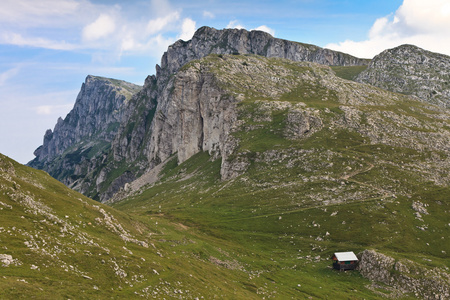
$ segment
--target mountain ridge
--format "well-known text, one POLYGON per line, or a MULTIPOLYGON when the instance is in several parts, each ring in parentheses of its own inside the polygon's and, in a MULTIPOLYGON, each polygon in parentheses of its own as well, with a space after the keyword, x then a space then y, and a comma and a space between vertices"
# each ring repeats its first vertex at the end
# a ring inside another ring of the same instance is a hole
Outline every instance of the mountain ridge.
POLYGON ((243 29, 229 29, 219 30, 205 26, 197 30, 191 40, 187 41, 180 40, 171 45, 163 55, 161 61, 161 66, 157 68, 157 77, 160 77, 165 71, 169 74, 175 73, 178 69, 191 60, 198 59, 210 54, 253 54, 268 57, 275 57, 288 59, 294 61, 308 61, 328 65, 338 65, 342 66, 355 65, 367 65, 370 60, 357 58, 348 54, 323 48, 313 45, 296 42, 275 38, 268 33, 256 30, 250 31, 243 29))
MULTIPOLYGON (((161 59, 161 67, 157 66, 157 74, 147 78, 142 89, 120 105, 120 110, 114 109, 110 111, 111 116, 120 115, 110 123, 110 136, 102 139, 103 143, 88 142, 93 130, 84 133, 85 141, 68 138, 60 139, 53 137, 54 132, 48 131, 44 137, 44 145, 36 150, 37 158, 28 165, 43 168, 72 188, 98 200, 105 201, 109 199, 123 187, 170 157, 174 152, 178 152, 179 163, 185 160, 201 149, 205 149, 211 153, 216 152, 215 157, 232 150, 224 148, 223 133, 229 129, 213 130, 207 128, 216 126, 223 127, 217 120, 196 129, 195 134, 189 130, 176 137, 171 133, 172 129, 164 126, 161 122, 165 118, 176 115, 177 107, 168 114, 168 109, 173 108, 170 99, 177 83, 174 79, 178 72, 191 62, 209 55, 253 55, 263 54, 268 57, 288 57, 290 61, 305 60, 331 65, 340 64, 342 68, 352 68, 347 65, 353 65, 361 71, 360 66, 368 63, 368 61, 315 46, 277 39, 264 32, 233 29, 219 30, 208 27, 200 27, 190 41, 178 41, 169 47, 161 59), (67 149, 71 145, 75 149, 65 155, 69 158, 61 161, 62 149, 67 149), (209 145, 203 145, 204 136, 214 138, 209 145), (191 137, 197 140, 196 145, 182 140, 191 137), (182 144, 191 145, 191 150, 184 152, 187 148, 182 144), (60 173, 62 169, 71 169, 72 171, 60 173), (46 153, 52 148, 55 153, 46 153), (218 134, 222 136, 220 144, 218 134), (57 157, 55 148, 59 151, 57 157)), ((362 78, 372 70, 380 59, 376 58, 367 69, 359 74, 356 81, 365 82, 362 78)), ((72 114, 84 110, 77 99, 74 109, 65 120, 67 124, 72 114)), ((190 106, 190 109, 198 112, 190 118, 203 118, 198 109, 190 106)), ((216 87, 215 96, 220 98, 221 89, 216 87)), ((201 93, 203 87, 202 83, 194 89, 201 93)), ((93 122, 108 124, 99 118, 93 122)), ((179 126, 178 121, 171 120, 173 126, 179 126)), ((97 118, 95 112, 90 114, 91 119, 97 118)), ((65 122, 60 119, 55 129, 65 122)), ((228 103, 240 102, 238 97, 228 103)), ((78 132, 73 128, 65 131, 78 132)), ((89 122, 88 117, 80 122, 89 122)), ((206 90, 213 82, 205 86, 206 90)), ((228 118, 234 118, 227 112, 228 118)), ((180 113, 177 118, 184 117, 180 113)), ((224 176, 231 179, 234 176, 224 176)), ((180 97, 185 97, 181 92, 180 97)), ((378 85, 382 85, 382 79, 378 85)))
MULTIPOLYGON (((80 118, 80 124, 92 122, 104 125, 109 123, 111 136, 101 139, 103 142, 99 144, 97 140, 87 146, 79 143, 90 140, 93 129, 84 131, 80 136, 85 138, 70 138, 70 132, 80 132, 75 128, 68 128, 63 138, 58 139, 58 135, 48 130, 44 138, 44 145, 36 150, 37 157, 27 165, 42 168, 69 186, 93 198, 104 201, 108 199, 127 183, 133 181, 147 170, 163 161, 155 154, 155 144, 151 142, 153 118, 159 106, 160 99, 166 97, 169 91, 166 87, 171 84, 170 79, 182 66, 192 60, 204 57, 212 53, 219 54, 254 53, 263 54, 269 57, 286 57, 296 60, 304 60, 341 65, 367 65, 367 60, 359 59, 349 55, 315 46, 277 39, 264 32, 233 29, 218 30, 208 27, 200 27, 189 42, 178 41, 168 48, 161 60, 161 66, 156 66, 156 74, 147 78, 142 89, 128 100, 117 104, 106 113, 113 118, 115 122, 106 122, 101 119, 100 112, 92 112, 88 115, 94 119, 80 118), (61 159, 64 151, 71 146, 75 149, 64 156, 70 155, 68 160, 61 159), (61 169, 69 169, 72 171, 61 173, 61 169), (115 171, 121 169, 122 173, 115 171)), ((59 131, 61 124, 69 124, 73 115, 78 116, 77 112, 88 111, 80 105, 90 97, 86 93, 86 100, 83 100, 83 86, 74 108, 65 120, 59 119, 55 131, 59 131)), ((109 128, 100 127, 102 132, 109 128)), ((90 128, 90 124, 80 126, 90 128)), ((109 83, 115 84, 109 79, 109 83)), ((91 80, 88 76, 87 82, 91 80)))

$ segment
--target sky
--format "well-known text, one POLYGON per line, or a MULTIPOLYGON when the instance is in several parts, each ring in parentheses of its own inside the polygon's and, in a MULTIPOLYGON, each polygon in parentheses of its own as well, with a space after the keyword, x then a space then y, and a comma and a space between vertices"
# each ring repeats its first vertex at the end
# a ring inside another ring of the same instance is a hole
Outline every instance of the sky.
POLYGON ((33 151, 42 144, 45 131, 54 127, 59 116, 64 118, 73 107, 79 90, 87 75, 95 75, 124 80, 142 85, 147 75, 155 74, 155 66, 168 46, 179 39, 189 40, 198 28, 205 26, 217 28, 244 28, 248 30, 263 30, 278 38, 312 44, 348 53, 363 58, 371 58, 384 50, 404 44, 413 44, 428 50, 450 55, 450 0, 279 0, 275 1, 259 0, 193 0, 187 1, 173 0, 0 0, 0 152, 22 163, 26 163, 34 158, 33 151))

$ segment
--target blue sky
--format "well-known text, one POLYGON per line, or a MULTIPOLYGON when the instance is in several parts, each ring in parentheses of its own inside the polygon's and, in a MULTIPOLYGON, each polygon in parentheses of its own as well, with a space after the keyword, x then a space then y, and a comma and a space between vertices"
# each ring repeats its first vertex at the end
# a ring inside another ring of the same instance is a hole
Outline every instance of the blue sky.
POLYGON ((279 38, 314 44, 349 53, 359 57, 371 58, 383 50, 405 43, 415 44, 425 49, 450 55, 450 0, 332 0, 241 1, 195 0, 190 1, 172 0, 39 0, 0 0, 0 152, 22 163, 26 163, 33 158, 33 151, 41 144, 46 129, 53 128, 58 117, 65 117, 73 106, 81 85, 88 74, 120 79, 142 84, 147 75, 155 74, 155 68, 167 46, 179 39, 189 40, 197 28, 205 25, 217 28, 239 28, 264 30, 279 38))

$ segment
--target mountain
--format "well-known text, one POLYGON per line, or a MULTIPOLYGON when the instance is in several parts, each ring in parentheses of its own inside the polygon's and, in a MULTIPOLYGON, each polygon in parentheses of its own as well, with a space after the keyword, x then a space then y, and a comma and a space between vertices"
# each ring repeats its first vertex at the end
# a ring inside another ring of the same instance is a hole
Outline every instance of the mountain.
MULTIPOLYGON (((158 174, 132 182, 114 198, 113 207, 133 215, 148 216, 164 215, 168 220, 175 220, 232 244, 237 243, 245 248, 244 253, 237 250, 226 251, 226 259, 234 259, 252 274, 248 289, 262 296, 303 298, 350 297, 367 299, 391 296, 407 299, 448 299, 450 292, 449 262, 446 258, 450 250, 448 218, 450 203, 447 195, 450 191, 449 173, 450 111, 410 96, 391 92, 369 85, 342 79, 328 66, 253 55, 211 55, 184 65, 171 79, 154 119, 150 157, 165 162, 158 174), (371 281, 348 274, 340 276, 327 269, 333 252, 350 250, 360 253, 359 273, 371 281)), ((209 251, 204 249, 203 256, 208 257, 209 251)))
POLYGON ((90 187, 82 186, 86 175, 99 166, 106 158, 112 142, 116 135, 124 114, 124 108, 132 96, 138 92, 142 87, 124 81, 88 75, 83 84, 76 100, 74 107, 64 120, 60 117, 53 131, 49 129, 45 134, 43 144, 34 153, 36 158, 28 163, 29 166, 47 171, 51 175, 65 184, 86 194, 90 187))
MULTIPOLYGON (((189 42, 179 41, 172 45, 162 57, 161 66, 157 66, 157 74, 147 78, 141 92, 137 86, 121 81, 90 76, 87 77, 73 109, 64 120, 59 119, 54 131, 47 131, 44 137, 44 144, 35 151, 36 158, 27 165, 44 170, 70 187, 92 198, 103 201, 108 200, 123 187, 160 163, 174 151, 179 142, 169 149, 163 149, 168 145, 155 143, 156 135, 152 133, 155 129, 160 133, 157 122, 153 120, 157 111, 156 119, 163 117, 161 113, 167 109, 166 104, 174 84, 172 77, 184 65, 190 61, 204 57, 210 54, 255 54, 270 57, 286 58, 296 61, 309 61, 323 64, 344 66, 357 65, 367 65, 368 61, 342 53, 310 45, 277 39, 264 32, 232 29, 218 30, 202 26, 189 42)), ((199 150, 194 150, 186 154, 189 156, 199 150)), ((205 149, 209 147, 217 147, 209 144, 205 149)))
POLYGON ((420 99, 443 107, 450 108, 450 56, 442 54, 430 52, 413 45, 403 45, 398 47, 384 51, 378 55, 372 60, 367 69, 360 73, 356 79, 357 81, 367 83, 385 89, 392 91, 416 96, 420 99))
MULTIPOLYGON (((127 276, 120 286, 136 296, 178 298, 232 298, 236 299, 283 298, 323 298, 378 299, 383 296, 407 299, 446 299, 450 297, 449 227, 450 111, 419 96, 395 92, 368 84, 349 80, 363 75, 364 64, 356 60, 354 65, 331 66, 323 61, 296 61, 285 56, 268 57, 274 44, 286 45, 280 54, 290 53, 290 47, 307 47, 302 44, 272 39, 266 33, 200 28, 190 42, 177 42, 168 49, 155 76, 149 76, 141 89, 121 106, 121 118, 114 136, 103 150, 103 160, 85 158, 83 163, 94 163, 92 168, 80 174, 76 184, 86 187, 86 194, 111 204, 111 214, 125 214, 137 222, 136 230, 142 226, 157 232, 146 239, 135 232, 134 239, 155 245, 156 250, 139 256, 154 264, 135 274, 149 279, 152 272, 157 276, 146 282, 130 281, 127 276), (351 250, 359 254, 359 272, 336 272, 332 270, 330 258, 334 252, 351 250), (269 38, 267 52, 252 52, 263 38, 269 38), (238 48, 236 42, 243 41, 243 48, 238 48)), ((355 59, 336 52, 336 57, 355 59)), ((48 199, 49 194, 37 198, 48 199)))
POLYGON ((314 45, 306 44, 275 38, 266 32, 258 31, 249 31, 241 29, 231 29, 219 30, 208 27, 202 27, 197 30, 192 39, 187 42, 180 40, 170 46, 161 59, 161 67, 157 69, 157 77, 161 77, 164 74, 169 75, 175 73, 184 65, 190 61, 202 58, 210 54, 253 54, 266 57, 275 57, 288 59, 294 61, 306 61, 333 66, 344 66, 367 65, 369 60, 357 58, 344 53, 318 47, 314 45))

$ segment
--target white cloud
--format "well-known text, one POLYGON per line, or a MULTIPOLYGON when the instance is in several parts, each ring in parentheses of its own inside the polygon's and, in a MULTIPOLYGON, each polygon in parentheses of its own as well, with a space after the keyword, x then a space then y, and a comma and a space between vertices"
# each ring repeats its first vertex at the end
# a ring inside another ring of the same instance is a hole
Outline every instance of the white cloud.
POLYGON ((160 32, 170 24, 171 24, 179 20, 180 16, 179 12, 172 12, 167 15, 163 17, 159 17, 155 19, 150 20, 147 24, 146 30, 146 34, 151 35, 155 34, 160 32))
POLYGON ((196 26, 196 22, 189 18, 185 18, 183 21, 181 28, 181 32, 179 36, 179 39, 186 41, 191 39, 195 32, 196 26))
POLYGON ((275 36, 275 30, 268 27, 265 25, 261 25, 263 26, 260 26, 256 28, 252 29, 253 30, 257 30, 266 32, 273 36, 275 36))
POLYGON ((140 55, 144 54, 159 58, 171 43, 175 42, 178 38, 186 40, 190 39, 195 32, 196 22, 189 18, 181 18, 181 10, 173 8, 168 0, 152 0, 144 6, 140 6, 139 10, 146 6, 150 12, 143 14, 145 18, 136 18, 137 8, 129 7, 124 8, 119 5, 106 5, 95 3, 91 0, 2 0, 2 7, 0 14, 0 44, 70 51, 88 49, 92 54, 93 62, 101 62, 107 64, 118 62, 123 55, 140 55))
POLYGON ((82 32, 82 36, 83 40, 88 41, 95 41, 99 39, 104 38, 108 36, 114 32, 116 28, 116 24, 114 19, 110 16, 105 14, 101 14, 95 21, 89 24, 83 28, 82 32))
POLYGON ((230 21, 226 27, 226 28, 231 29, 231 28, 240 29, 245 29, 245 27, 240 24, 239 23, 237 20, 234 20, 230 21))
POLYGON ((16 75, 17 75, 20 69, 20 67, 14 67, 2 73, 0 73, 0 86, 2 86, 6 84, 8 80, 12 78, 16 75))
POLYGON ((41 26, 44 24, 54 23, 54 17, 59 19, 63 17, 67 18, 68 15, 72 15, 84 5, 86 5, 85 1, 67 0, 38 0, 40 1, 32 0, 2 0, 2 8, 0 11, 0 22, 3 23, 9 22, 23 26, 41 26))
POLYGON ((405 0, 398 10, 396 14, 399 20, 398 24, 403 27, 407 28, 415 33, 434 33, 438 32, 447 33, 450 31, 450 2, 447 0, 429 0, 425 1, 421 0, 405 0))
POLYGON ((348 40, 335 44, 329 44, 324 47, 344 52, 360 57, 372 57, 386 49, 395 47, 404 44, 413 44, 425 49, 450 55, 450 3, 446 0, 405 0, 395 13, 388 16, 377 19, 374 23, 368 34, 368 39, 364 41, 356 41, 348 40))
MULTIPOLYGON (((231 28, 240 29, 246 29, 244 26, 239 23, 239 21, 235 20, 231 20, 233 21, 230 21, 226 27, 226 28, 231 29, 231 28)), ((258 27, 250 30, 255 30, 267 32, 273 36, 275 35, 275 30, 272 29, 265 25, 262 25, 258 27)))
POLYGON ((213 19, 215 18, 215 15, 211 12, 207 11, 203 11, 203 16, 204 18, 213 19))
POLYGON ((57 50, 73 50, 80 47, 79 46, 63 41, 56 41, 40 37, 25 37, 20 34, 16 33, 8 32, 3 32, 0 36, 0 43, 5 44, 20 46, 28 46, 33 47, 50 49, 57 50))

